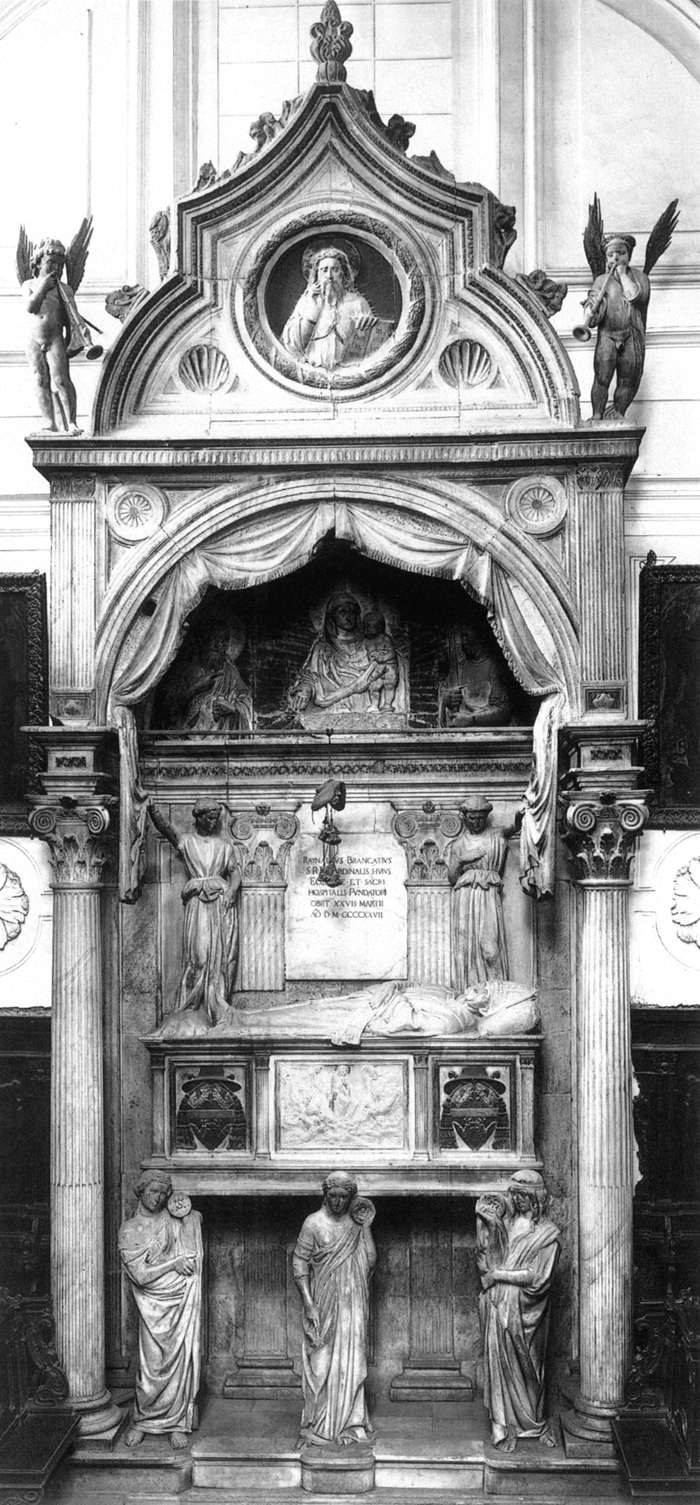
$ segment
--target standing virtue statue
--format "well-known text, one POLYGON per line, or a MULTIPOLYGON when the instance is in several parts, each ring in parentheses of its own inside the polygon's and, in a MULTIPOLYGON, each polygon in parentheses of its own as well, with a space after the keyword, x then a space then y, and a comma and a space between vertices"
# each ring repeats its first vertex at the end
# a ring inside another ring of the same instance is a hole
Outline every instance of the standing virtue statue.
POLYGON ((293 1274, 303 1301, 302 1401, 301 1436, 305 1442, 326 1446, 368 1442, 373 1436, 368 1417, 365 1394, 370 1281, 376 1261, 376 1250, 370 1227, 376 1211, 369 1199, 358 1197, 355 1179, 345 1171, 334 1171, 323 1182, 324 1201, 320 1209, 304 1220, 293 1255, 293 1274))
POLYGON ((137 1446, 146 1434, 155 1435, 169 1433, 172 1446, 181 1450, 197 1425, 196 1404, 200 1378, 200 1345, 203 1253, 200 1212, 192 1211, 189 1197, 173 1194, 169 1175, 153 1169, 145 1173, 135 1187, 138 1202, 135 1214, 124 1222, 119 1231, 119 1254, 135 1298, 139 1319, 139 1346, 132 1423, 125 1436, 126 1446, 137 1446))
POLYGON ((592 419, 597 421, 607 417, 621 422, 638 390, 644 368, 646 318, 650 295, 649 273, 669 245, 678 219, 677 200, 673 200, 656 222, 649 235, 643 271, 630 268, 630 258, 637 241, 629 234, 605 236, 598 196, 594 195, 583 240, 586 256, 595 280, 584 304, 584 320, 573 331, 577 340, 588 341, 593 327, 598 330, 594 359, 594 380, 591 392, 592 419), (617 379, 612 404, 607 406, 608 392, 614 375, 617 379))
POLYGON ((238 965, 239 933, 237 898, 241 883, 233 843, 217 833, 222 806, 202 803, 193 807, 194 833, 180 835, 155 806, 149 805, 150 817, 157 830, 168 840, 184 863, 188 878, 182 891, 182 900, 185 907, 183 938, 183 963, 176 1010, 203 1011, 210 1026, 227 1016, 238 965))
POLYGON ((482 1288, 479 1304, 484 1353, 484 1403, 490 1417, 492 1442, 507 1453, 514 1450, 519 1438, 537 1438, 547 1447, 555 1446, 552 1430, 544 1415, 546 1346, 548 1333, 550 1291, 561 1247, 561 1232, 543 1214, 547 1199, 543 1179, 535 1170, 516 1171, 511 1179, 508 1201, 497 1194, 486 1195, 477 1202, 477 1262, 482 1288))
POLYGON ((471 986, 508 977, 508 959, 502 901, 503 878, 508 852, 508 840, 519 828, 521 817, 517 816, 514 824, 506 829, 486 831, 487 823, 493 807, 482 795, 467 798, 461 807, 464 828, 447 850, 447 870, 452 889, 452 983, 457 992, 461 993, 471 986))
POLYGON ((74 296, 83 278, 92 231, 92 218, 84 218, 67 251, 61 240, 44 239, 34 248, 23 226, 20 227, 16 256, 16 265, 25 307, 28 312, 26 350, 29 365, 35 379, 40 412, 48 430, 54 431, 61 428, 72 434, 80 433, 76 420, 77 400, 69 369, 69 359, 84 350, 88 359, 98 358, 102 353, 102 347, 93 343, 89 324, 78 311, 74 296), (65 266, 66 280, 60 280, 65 266))
POLYGON ((335 246, 328 246, 318 250, 307 250, 302 260, 307 289, 298 300, 282 332, 282 343, 298 361, 331 371, 339 366, 364 360, 383 344, 392 332, 392 322, 375 317, 367 300, 355 287, 355 272, 345 251, 335 246))

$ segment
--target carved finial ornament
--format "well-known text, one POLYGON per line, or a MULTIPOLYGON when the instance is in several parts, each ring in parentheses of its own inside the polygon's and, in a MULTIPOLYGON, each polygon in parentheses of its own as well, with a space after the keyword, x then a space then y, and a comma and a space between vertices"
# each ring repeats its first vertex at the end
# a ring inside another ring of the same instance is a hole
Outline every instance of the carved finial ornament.
POLYGON ((597 796, 572 796, 564 812, 563 835, 570 852, 575 881, 593 886, 629 884, 637 837, 648 818, 648 810, 641 796, 616 796, 611 792, 597 796))
POLYGON ((351 23, 343 21, 338 7, 334 0, 329 0, 323 7, 320 20, 311 26, 311 55, 318 64, 317 81, 323 83, 342 83, 346 81, 347 76, 344 64, 351 55, 352 47, 350 40, 354 29, 351 23))

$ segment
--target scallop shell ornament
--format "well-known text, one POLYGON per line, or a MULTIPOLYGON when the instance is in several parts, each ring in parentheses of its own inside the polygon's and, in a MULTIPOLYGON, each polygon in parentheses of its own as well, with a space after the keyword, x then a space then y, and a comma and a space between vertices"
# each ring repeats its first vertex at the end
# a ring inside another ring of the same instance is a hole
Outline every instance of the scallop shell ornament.
POLYGON ((0 862, 0 952, 19 935, 29 912, 29 900, 16 873, 0 862))
POLYGON ((190 392, 211 393, 222 390, 230 385, 231 372, 227 357, 218 347, 200 344, 189 348, 179 361, 178 374, 183 384, 190 392))
POLYGON ((685 867, 678 869, 673 884, 673 895, 671 909, 671 917, 678 938, 685 944, 694 944, 700 948, 700 857, 695 857, 685 867))
POLYGON ((466 338, 454 342, 445 348, 440 358, 439 367, 440 375, 452 387, 466 386, 471 387, 482 385, 491 379, 495 373, 493 363, 488 351, 478 342, 466 338))

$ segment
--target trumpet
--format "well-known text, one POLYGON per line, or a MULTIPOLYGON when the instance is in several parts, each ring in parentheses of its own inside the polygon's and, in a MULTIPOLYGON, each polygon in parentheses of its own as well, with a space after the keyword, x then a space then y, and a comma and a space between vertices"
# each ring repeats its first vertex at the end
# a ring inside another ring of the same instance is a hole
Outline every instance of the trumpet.
POLYGON ((590 306, 587 314, 582 323, 574 327, 572 332, 574 337, 581 342, 585 342, 591 339, 591 322, 597 313, 605 298, 609 284, 615 275, 617 269, 615 265, 609 272, 595 300, 590 306))

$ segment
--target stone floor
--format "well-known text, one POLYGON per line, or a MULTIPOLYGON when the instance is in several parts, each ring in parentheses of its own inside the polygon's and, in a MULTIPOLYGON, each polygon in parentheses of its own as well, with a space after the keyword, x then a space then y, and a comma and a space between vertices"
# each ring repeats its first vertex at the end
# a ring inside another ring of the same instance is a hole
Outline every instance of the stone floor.
MULTIPOLYGON (((46 1505, 156 1505, 298 1505, 301 1501, 327 1505, 340 1494, 310 1494, 302 1490, 298 1449, 299 1395, 279 1402, 210 1399, 203 1404, 200 1428, 187 1454, 174 1453, 167 1439, 145 1439, 137 1450, 129 1450, 119 1438, 110 1453, 82 1445, 64 1462, 45 1494, 46 1505)), ((500 1505, 548 1505, 565 1499, 568 1505, 607 1505, 628 1497, 615 1462, 591 1464, 567 1460, 560 1446, 550 1451, 533 1442, 522 1443, 514 1455, 503 1457, 488 1441, 488 1422, 482 1405, 478 1403, 382 1403, 374 1410, 376 1473, 375 1489, 368 1494, 342 1495, 343 1500, 386 1505, 500 1505)))

